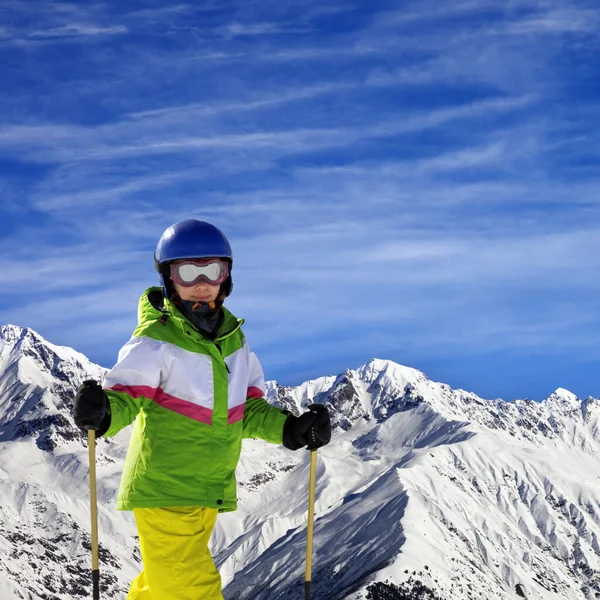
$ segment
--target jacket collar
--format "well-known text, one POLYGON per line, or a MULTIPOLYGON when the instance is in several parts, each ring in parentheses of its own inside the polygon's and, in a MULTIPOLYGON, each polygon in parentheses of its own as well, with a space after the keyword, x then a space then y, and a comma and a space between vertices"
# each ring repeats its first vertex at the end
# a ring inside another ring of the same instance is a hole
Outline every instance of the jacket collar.
MULTIPOLYGON (((141 325, 149 322, 158 320, 164 323, 170 319, 179 327, 184 331, 191 329, 200 333, 191 321, 171 300, 165 300, 161 287, 151 287, 144 292, 141 297, 138 306, 138 324, 141 325)), ((221 309, 223 314, 223 318, 216 334, 215 342, 228 337, 237 331, 245 321, 237 318, 224 306, 221 309)))

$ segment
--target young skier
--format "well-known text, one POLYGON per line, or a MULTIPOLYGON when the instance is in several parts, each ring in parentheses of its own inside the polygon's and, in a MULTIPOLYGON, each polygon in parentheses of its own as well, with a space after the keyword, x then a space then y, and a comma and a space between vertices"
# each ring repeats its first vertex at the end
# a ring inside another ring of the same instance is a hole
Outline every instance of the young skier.
POLYGON ((218 513, 237 509, 235 471, 240 455, 242 438, 255 437, 295 450, 304 447, 315 449, 329 443, 331 432, 329 414, 323 405, 313 405, 299 418, 268 404, 264 398, 265 390, 263 370, 240 328, 243 321, 234 317, 222 304, 232 289, 232 252, 228 240, 217 227, 204 221, 191 218, 172 225, 160 236, 154 257, 161 286, 148 289, 139 300, 138 327, 120 352, 117 364, 107 373, 102 386, 94 381, 85 381, 76 392, 73 413, 75 423, 83 430, 96 429, 96 435, 112 436, 136 419, 118 493, 117 509, 134 511, 144 570, 132 581, 127 600, 222 600, 221 580, 207 546, 218 513))

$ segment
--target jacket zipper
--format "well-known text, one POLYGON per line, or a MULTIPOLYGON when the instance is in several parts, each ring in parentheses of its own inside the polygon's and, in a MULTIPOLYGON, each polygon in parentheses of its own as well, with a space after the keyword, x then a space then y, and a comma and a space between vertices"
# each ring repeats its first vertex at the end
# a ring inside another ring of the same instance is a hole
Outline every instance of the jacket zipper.
POLYGON ((227 364, 224 359, 221 346, 220 344, 215 342, 215 345, 222 359, 226 369, 229 374, 231 374, 231 372, 227 364))

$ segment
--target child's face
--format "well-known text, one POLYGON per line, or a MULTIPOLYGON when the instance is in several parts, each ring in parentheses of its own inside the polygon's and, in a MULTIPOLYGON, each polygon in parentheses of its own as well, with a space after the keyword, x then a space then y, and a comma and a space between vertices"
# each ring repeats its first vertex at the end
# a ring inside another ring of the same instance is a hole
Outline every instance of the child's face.
POLYGON ((178 295, 182 300, 189 301, 197 301, 209 302, 214 301, 217 299, 221 285, 212 285, 206 282, 201 281, 192 286, 184 287, 173 281, 173 285, 178 295))

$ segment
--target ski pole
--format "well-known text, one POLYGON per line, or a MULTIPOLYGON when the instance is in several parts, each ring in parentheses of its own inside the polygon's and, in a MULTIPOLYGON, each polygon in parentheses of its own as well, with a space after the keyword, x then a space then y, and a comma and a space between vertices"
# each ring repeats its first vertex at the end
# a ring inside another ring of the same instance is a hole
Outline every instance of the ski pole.
POLYGON ((88 429, 89 464, 90 476, 90 495, 91 517, 92 556, 92 572, 93 600, 99 600, 99 554, 98 531, 97 501, 96 482, 96 461, 95 452, 96 436, 94 430, 88 429))
POLYGON ((314 512, 315 498, 316 478, 317 454, 317 450, 310 450, 310 457, 309 491, 308 512, 307 540, 306 559, 305 590, 305 600, 310 600, 311 594, 312 564, 313 533, 314 525, 314 512))

